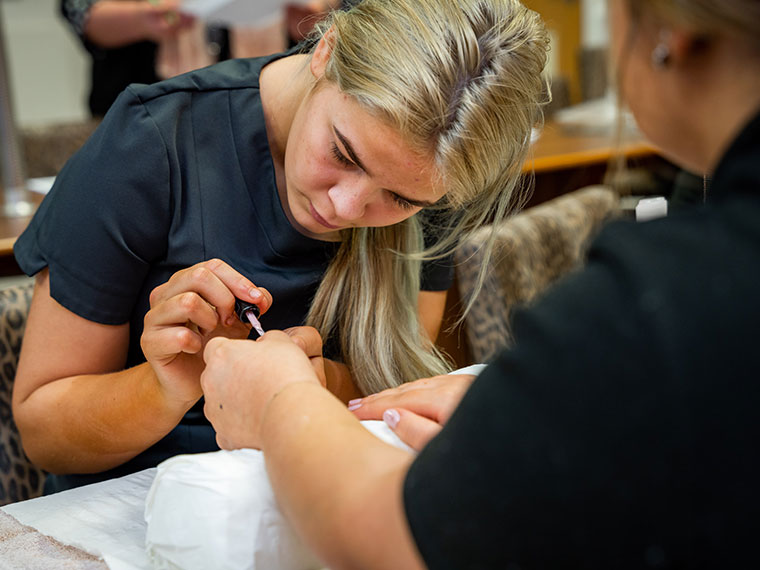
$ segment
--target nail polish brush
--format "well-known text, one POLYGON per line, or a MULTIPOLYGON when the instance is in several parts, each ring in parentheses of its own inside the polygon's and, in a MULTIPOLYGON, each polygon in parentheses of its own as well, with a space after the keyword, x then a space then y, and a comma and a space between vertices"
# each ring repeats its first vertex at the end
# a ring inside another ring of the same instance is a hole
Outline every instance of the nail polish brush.
POLYGON ((258 319, 260 312, 258 307, 254 304, 246 302, 236 298, 235 305, 235 311, 239 319, 243 322, 249 322, 252 326, 250 333, 249 331, 248 339, 255 340, 264 334, 264 331, 258 319))

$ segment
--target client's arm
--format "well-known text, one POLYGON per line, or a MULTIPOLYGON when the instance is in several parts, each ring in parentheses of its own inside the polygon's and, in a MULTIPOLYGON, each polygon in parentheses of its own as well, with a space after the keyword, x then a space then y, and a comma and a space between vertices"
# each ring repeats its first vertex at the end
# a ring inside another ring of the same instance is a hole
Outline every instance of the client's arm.
POLYGON ((205 411, 216 430, 219 444, 224 448, 254 447, 263 449, 270 478, 281 508, 302 538, 330 568, 423 568, 408 527, 402 501, 403 482, 412 457, 406 453, 383 443, 368 432, 337 399, 321 387, 303 348, 298 346, 284 333, 273 330, 256 342, 216 339, 209 341, 204 354, 207 365, 201 379, 205 397, 205 411))

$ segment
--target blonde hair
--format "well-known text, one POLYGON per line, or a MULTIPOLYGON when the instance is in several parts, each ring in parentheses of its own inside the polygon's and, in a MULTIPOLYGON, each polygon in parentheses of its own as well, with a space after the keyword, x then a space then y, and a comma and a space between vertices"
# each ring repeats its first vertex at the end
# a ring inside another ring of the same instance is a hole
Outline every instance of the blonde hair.
MULTIPOLYGON (((505 217, 515 202, 532 128, 541 121, 541 107, 549 93, 542 75, 549 41, 540 17, 515 0, 364 0, 346 12, 337 11, 317 28, 318 35, 330 28, 332 51, 324 76, 370 112, 394 127, 413 148, 434 156, 436 170, 447 193, 436 208, 456 210, 456 216, 433 216, 432 228, 443 237, 432 248, 424 249, 422 216, 416 215, 394 226, 344 230, 339 252, 331 263, 316 294, 306 321, 326 338, 338 334, 342 356, 362 394, 371 393, 409 380, 447 372, 451 366, 422 331, 417 307, 422 259, 438 259, 451 252, 462 234, 505 217)), ((488 266, 482 265, 481 283, 488 266)))

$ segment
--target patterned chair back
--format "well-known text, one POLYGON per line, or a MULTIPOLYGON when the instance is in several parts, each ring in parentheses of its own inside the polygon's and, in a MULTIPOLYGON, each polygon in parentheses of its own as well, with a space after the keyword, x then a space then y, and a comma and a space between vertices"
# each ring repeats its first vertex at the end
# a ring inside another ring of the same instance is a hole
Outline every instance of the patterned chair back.
MULTIPOLYGON (((486 280, 465 321, 466 335, 473 363, 485 363, 510 343, 509 315, 514 306, 526 304, 560 277, 582 264, 588 244, 603 224, 618 208, 619 199, 616 192, 605 186, 591 186, 574 191, 520 212, 495 229, 497 237, 496 248, 486 280)), ((472 291, 483 259, 482 245, 494 228, 490 226, 477 231, 459 250, 456 261, 457 280, 460 291, 472 291)))
POLYGON ((30 463, 23 452, 19 435, 11 413, 11 395, 27 316, 31 302, 33 287, 33 282, 0 289, 0 506, 41 495, 45 473, 30 463))

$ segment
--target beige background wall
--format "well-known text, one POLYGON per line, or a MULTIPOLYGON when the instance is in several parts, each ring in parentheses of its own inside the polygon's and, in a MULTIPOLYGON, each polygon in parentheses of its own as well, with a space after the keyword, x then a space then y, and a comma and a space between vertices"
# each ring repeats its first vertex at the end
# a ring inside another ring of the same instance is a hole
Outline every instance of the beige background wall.
POLYGON ((59 0, 0 0, 6 55, 12 89, 12 99, 17 122, 24 125, 43 124, 49 122, 75 120, 87 117, 86 94, 88 82, 88 57, 58 12, 59 0))
MULTIPOLYGON (((7 60, 11 78, 13 102, 18 123, 25 126, 55 122, 75 121, 87 117, 86 99, 88 80, 88 57, 58 12, 59 0, 0 0, 0 14, 2 18, 7 60)), ((578 102, 580 96, 578 84, 577 50, 589 38, 597 42, 600 34, 594 30, 583 29, 583 24, 600 20, 593 17, 605 0, 524 0, 526 4, 543 14, 553 31, 557 47, 553 68, 569 78, 571 102, 578 102)))

